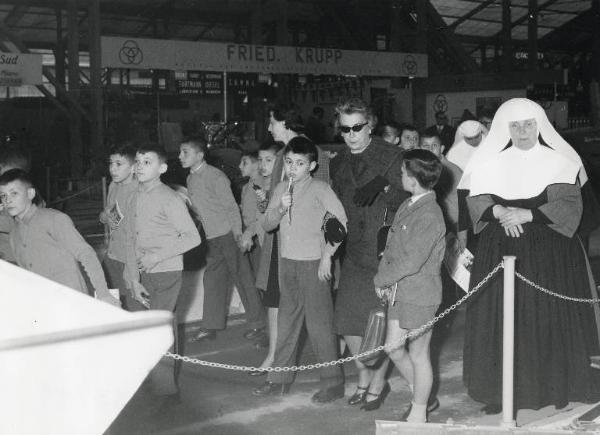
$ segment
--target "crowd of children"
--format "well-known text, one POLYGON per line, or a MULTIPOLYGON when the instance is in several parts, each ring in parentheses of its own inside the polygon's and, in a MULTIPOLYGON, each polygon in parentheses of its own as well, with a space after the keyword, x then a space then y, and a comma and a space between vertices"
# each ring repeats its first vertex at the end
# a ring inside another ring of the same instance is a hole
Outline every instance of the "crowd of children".
MULTIPOLYGON (((243 153, 240 164, 241 174, 249 180, 242 189, 241 204, 236 204, 227 175, 205 161, 209 152, 206 142, 200 137, 185 138, 180 145, 179 162, 188 170, 186 198, 161 182, 161 175, 167 171, 167 156, 163 149, 150 143, 136 148, 128 143, 111 149, 108 166, 112 180, 100 219, 110 230, 108 249, 103 261, 107 281, 95 253, 63 213, 35 205, 36 191, 25 167, 13 169, 5 158, 0 164, 5 173, 0 176, 0 255, 6 260, 78 290, 88 292, 77 264, 83 265, 98 298, 129 310, 160 309, 174 312, 182 282, 183 254, 201 243, 201 232, 207 245, 202 326, 195 340, 209 340, 226 327, 228 293, 235 284, 245 309, 248 328, 245 337, 269 348, 265 359, 253 376, 266 375, 265 368, 295 365, 301 327, 306 326, 318 363, 338 359, 338 339, 334 329, 332 286, 334 258, 349 229, 347 211, 329 183, 329 157, 306 136, 294 112, 281 107, 271 109, 269 130, 275 140, 243 153), (112 298, 107 287, 120 289, 120 302, 112 298), (200 228, 193 221, 191 213, 199 218, 200 228)), ((441 301, 441 273, 446 227, 433 190, 442 171, 441 154, 420 149, 405 152, 402 167, 402 188, 411 195, 397 210, 380 265, 371 290, 389 301, 388 343, 396 343, 389 355, 409 383, 415 397, 406 416, 411 421, 425 421, 432 376, 428 353, 430 331, 405 345, 397 342, 406 333, 431 319, 441 301)), ((320 388, 311 398, 316 403, 326 403, 344 396, 344 380, 341 368, 337 365, 322 368, 320 388)), ((174 367, 161 363, 152 373, 152 386, 157 395, 177 396, 178 390, 174 367)), ((287 393, 294 376, 293 372, 271 372, 264 383, 252 393, 257 396, 287 393)), ((363 127, 340 125, 341 131, 358 132, 363 127)), ((365 202, 373 201, 374 191, 365 202)))

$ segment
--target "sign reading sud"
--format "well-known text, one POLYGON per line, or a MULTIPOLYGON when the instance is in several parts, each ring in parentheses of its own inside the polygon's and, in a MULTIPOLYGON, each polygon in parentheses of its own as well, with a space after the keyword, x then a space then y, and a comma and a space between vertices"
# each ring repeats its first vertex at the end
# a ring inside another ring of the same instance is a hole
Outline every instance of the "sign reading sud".
POLYGON ((33 85, 42 84, 42 55, 36 54, 8 53, 2 53, 0 56, 0 86, 10 86, 33 85))
POLYGON ((427 56, 422 54, 390 52, 343 50, 328 48, 293 47, 167 40, 109 37, 101 37, 102 66, 113 68, 218 71, 260 73, 311 74, 341 75, 427 77, 427 56))

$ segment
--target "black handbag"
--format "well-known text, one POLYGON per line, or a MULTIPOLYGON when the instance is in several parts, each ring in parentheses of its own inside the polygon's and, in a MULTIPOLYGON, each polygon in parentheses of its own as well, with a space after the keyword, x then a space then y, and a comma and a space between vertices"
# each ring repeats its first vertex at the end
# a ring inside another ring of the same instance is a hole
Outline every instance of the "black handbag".
POLYGON ((321 229, 324 234, 325 242, 329 243, 333 246, 337 243, 341 243, 345 239, 346 235, 346 230, 339 220, 334 215, 329 212, 326 212, 323 221, 321 229))
MULTIPOLYGON (((381 306, 375 308, 370 311, 366 327, 363 336, 359 352, 360 353, 366 352, 377 348, 385 343, 386 336, 387 314, 387 303, 382 300, 381 306)), ((382 350, 357 359, 367 366, 375 366, 386 353, 382 350)))
POLYGON ((379 261, 382 257, 387 243, 388 234, 391 226, 386 223, 387 219, 387 215, 388 209, 386 208, 384 212, 383 222, 377 232, 377 257, 379 261))

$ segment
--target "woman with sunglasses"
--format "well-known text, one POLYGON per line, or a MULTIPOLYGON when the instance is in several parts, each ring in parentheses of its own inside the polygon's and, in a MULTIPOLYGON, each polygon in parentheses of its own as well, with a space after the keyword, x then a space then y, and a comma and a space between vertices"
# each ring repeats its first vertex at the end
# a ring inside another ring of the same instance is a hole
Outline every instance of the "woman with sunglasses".
MULTIPOLYGON (((351 352, 358 354, 370 310, 379 306, 380 302, 374 291, 373 278, 377 272, 378 262, 377 234, 387 215, 391 221, 398 206, 410 195, 402 189, 401 174, 402 156, 397 147, 389 144, 379 137, 371 135, 377 122, 372 110, 362 99, 350 98, 336 105, 337 125, 347 147, 330 162, 330 173, 334 190, 344 205, 348 219, 348 230, 335 309, 335 331, 343 336, 351 352)), ((357 390, 349 399, 349 404, 356 405, 367 411, 378 409, 389 392, 389 385, 384 378, 389 361, 386 357, 372 368, 356 361, 359 372, 357 390)))

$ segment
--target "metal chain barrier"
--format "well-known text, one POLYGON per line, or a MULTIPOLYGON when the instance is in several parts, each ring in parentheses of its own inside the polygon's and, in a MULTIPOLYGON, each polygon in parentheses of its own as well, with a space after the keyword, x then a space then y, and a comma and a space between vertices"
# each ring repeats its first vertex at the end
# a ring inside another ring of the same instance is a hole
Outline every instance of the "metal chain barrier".
POLYGON ((564 295, 551 291, 541 286, 526 278, 519 273, 515 271, 515 275, 522 281, 534 288, 542 292, 560 299, 576 302, 595 304, 600 303, 600 299, 596 298, 588 298, 590 299, 582 298, 577 298, 564 295))
POLYGON ((406 340, 419 336, 453 311, 470 297, 484 286, 498 271, 503 268, 503 262, 500 262, 497 266, 474 287, 460 299, 431 320, 417 329, 413 330, 402 337, 396 342, 380 346, 371 350, 351 356, 332 361, 298 366, 257 368, 257 367, 228 364, 206 361, 168 352, 164 355, 176 360, 208 367, 247 372, 248 371, 281 372, 303 371, 344 364, 351 361, 386 350, 386 348, 390 350, 403 345, 406 340))

